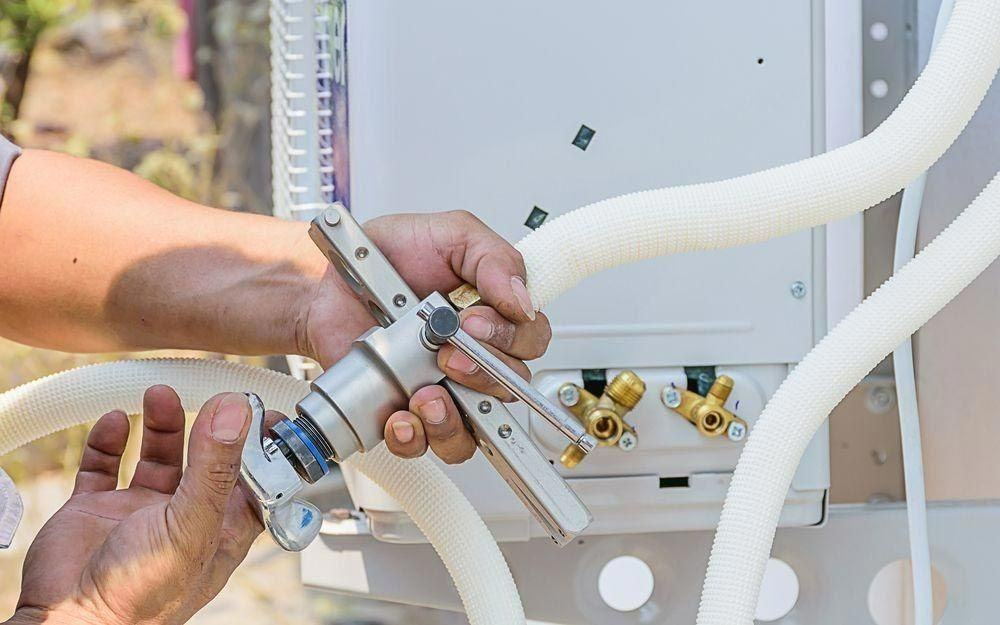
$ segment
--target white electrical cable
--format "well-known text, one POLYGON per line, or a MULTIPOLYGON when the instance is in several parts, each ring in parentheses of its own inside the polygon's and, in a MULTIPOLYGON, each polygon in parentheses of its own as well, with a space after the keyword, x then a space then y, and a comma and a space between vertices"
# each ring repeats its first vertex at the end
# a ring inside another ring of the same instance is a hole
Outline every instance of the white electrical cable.
MULTIPOLYGON (((893 353, 893 358, 904 475, 914 608, 914 625, 934 625, 932 569, 928 532, 921 434, 912 346, 912 338, 908 337, 893 353)), ((913 258, 916 250, 917 230, 927 177, 926 172, 905 187, 902 196, 894 252, 894 271, 898 271, 913 258)), ((934 52, 953 9, 954 0, 942 0, 937 13, 930 50, 934 52)))
POLYGON ((782 506, 801 456, 820 425, 839 402, 882 359, 951 300, 1000 255, 1000 175, 996 176, 978 198, 939 236, 844 319, 797 366, 772 397, 749 436, 731 482, 710 557, 697 625, 752 625, 761 581, 782 506))
POLYGON ((983 99, 1000 63, 1000 2, 996 0, 959 0, 942 41, 919 78, 894 112, 873 133, 847 146, 795 163, 723 181, 633 193, 601 201, 560 216, 531 233, 518 244, 528 269, 528 283, 536 307, 542 308, 584 278, 603 270, 654 256, 751 244, 828 222, 864 210, 890 197, 934 163, 959 135, 983 99))
MULTIPOLYGON (((225 391, 252 391, 260 395, 266 406, 293 415, 295 403, 309 392, 309 383, 276 372, 225 361, 192 359, 155 359, 98 364, 54 374, 0 394, 0 456, 35 439, 71 426, 89 422, 116 408, 131 414, 141 413, 142 390, 154 384, 170 384, 178 393, 187 412, 195 412, 214 394, 225 391)), ((438 552, 455 583, 471 625, 524 625, 525 619, 518 592, 505 561, 489 531, 467 499, 430 459, 401 460, 381 446, 366 454, 355 454, 345 463, 360 470, 400 503, 438 552)))

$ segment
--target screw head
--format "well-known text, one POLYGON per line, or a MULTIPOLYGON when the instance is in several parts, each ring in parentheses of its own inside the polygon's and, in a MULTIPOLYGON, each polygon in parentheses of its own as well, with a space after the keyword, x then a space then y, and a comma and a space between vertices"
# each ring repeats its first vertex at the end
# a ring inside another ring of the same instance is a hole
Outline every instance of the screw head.
POLYGON ((675 387, 665 387, 661 394, 661 400, 668 408, 675 409, 681 405, 682 401, 680 392, 675 387))
POLYGON ((629 431, 624 431, 618 441, 617 446, 624 451, 631 451, 637 447, 637 439, 636 435, 629 431))
POLYGON ((889 388, 882 386, 878 386, 871 389, 868 395, 866 403, 869 410, 875 414, 884 414, 890 410, 893 406, 895 397, 894 391, 889 388))
POLYGON ((396 294, 393 299, 393 303, 396 307, 400 308, 404 307, 407 303, 407 299, 405 295, 401 294, 396 294))
POLYGON ((492 406, 491 402, 487 400, 482 400, 484 401, 479 402, 478 407, 479 412, 483 414, 487 414, 492 411, 492 406))
POLYGON ((340 223, 341 219, 339 212, 334 209, 329 209, 324 212, 324 220, 327 225, 331 226, 335 226, 340 223))
POLYGON ((559 402, 568 407, 574 406, 579 402, 580 396, 579 389, 573 384, 568 383, 560 387, 558 394, 559 402))
POLYGON ((807 292, 807 288, 805 284, 801 281, 797 281, 792 283, 789 290, 792 296, 797 299, 802 299, 806 296, 807 292))
POLYGON ((501 438, 506 439, 510 437, 512 433, 512 429, 510 425, 505 423, 501 425, 498 429, 498 433, 501 438))
POLYGON ((366 258, 369 254, 368 248, 364 247, 358 247, 355 251, 356 258, 360 260, 366 258))
POLYGON ((746 436, 747 432, 747 428, 741 423, 734 421, 730 423, 727 432, 727 437, 734 442, 741 442, 746 436))

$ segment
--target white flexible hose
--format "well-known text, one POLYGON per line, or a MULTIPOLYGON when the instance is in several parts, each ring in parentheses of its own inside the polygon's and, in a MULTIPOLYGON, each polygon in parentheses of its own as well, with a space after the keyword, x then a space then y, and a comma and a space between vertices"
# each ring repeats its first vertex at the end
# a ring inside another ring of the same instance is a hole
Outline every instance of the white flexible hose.
MULTIPOLYGON (((517 244, 525 258, 534 302, 539 309, 591 273, 658 255, 748 244, 824 223, 867 208, 891 195, 937 160, 963 129, 982 100, 1000 64, 1000 0, 959 0, 945 36, 923 74, 893 114, 877 130, 858 142, 808 160, 725 181, 638 193, 600 202, 557 218, 517 244)), ((872 345, 856 344, 854 313, 813 351, 837 356, 832 370, 808 357, 779 390, 765 414, 783 415, 760 420, 748 441, 725 508, 709 572, 699 623, 725 625, 751 623, 760 580, 780 506, 801 453, 816 427, 842 395, 831 380, 859 378, 982 269, 965 256, 994 241, 1000 217, 994 215, 975 231, 956 221, 949 239, 968 239, 968 250, 933 243, 893 280, 870 298, 881 326, 856 327, 858 337, 868 336, 872 345), (941 284, 931 294, 913 281, 937 267, 941 284), (812 394, 784 392, 805 382, 812 394), (877 346, 881 354, 873 363, 856 355, 870 356, 877 346), (787 441, 785 427, 796 432, 787 441)), ((158 382, 178 386, 189 410, 221 390, 255 390, 270 405, 288 410, 303 393, 302 382, 217 362, 173 366, 161 363, 98 365, 45 378, 0 396, 0 453, 52 430, 88 420, 115 407, 137 412, 141 388, 158 382)), ((489 533, 456 488, 429 461, 403 462, 386 454, 358 463, 407 509, 449 566, 472 624, 524 623, 523 612, 508 570, 489 533)), ((979 200, 967 212, 970 216, 998 203, 992 185, 985 202, 979 200)))
MULTIPOLYGON (((55 374, 21 386, 0 395, 0 456, 35 439, 71 426, 89 422, 112 409, 120 409, 132 414, 141 412, 142 390, 154 384, 168 384, 177 390, 186 411, 196 412, 214 393, 252 391, 260 395, 266 406, 294 415, 294 404, 309 392, 309 383, 276 372, 229 362, 194 359, 156 359, 97 364, 55 374)), ((518 592, 506 563, 491 534, 467 499, 430 459, 402 460, 390 454, 383 445, 366 454, 356 454, 347 461, 379 485, 400 503, 435 548, 452 577, 472 625, 524 625, 525 619, 518 592)))
POLYGON ((1000 2, 996 0, 959 0, 940 44, 920 77, 894 112, 873 133, 847 146, 795 163, 723 181, 633 193, 601 201, 560 216, 525 237, 517 246, 524 256, 534 305, 541 309, 584 278, 605 269, 661 255, 750 244, 828 222, 861 211, 888 198, 934 163, 961 133, 982 100, 1000 65, 1000 2))
POLYGON ((948 228, 834 328, 791 373, 771 399, 749 436, 733 477, 714 542, 697 621, 698 625, 751 625, 765 566, 783 503, 800 458, 817 429, 846 394, 896 346, 939 311, 1000 255, 1000 174, 948 228))
MULTIPOLYGON (((912 339, 908 336, 893 353, 893 359, 903 464, 912 578, 914 625, 933 625, 933 599, 932 568, 928 532, 921 434, 912 346, 912 339)), ((894 251, 894 271, 898 271, 913 258, 916 250, 917 231, 927 178, 926 172, 905 187, 902 195, 894 251)), ((942 0, 937 13, 930 50, 935 50, 953 9, 954 0, 942 0)))

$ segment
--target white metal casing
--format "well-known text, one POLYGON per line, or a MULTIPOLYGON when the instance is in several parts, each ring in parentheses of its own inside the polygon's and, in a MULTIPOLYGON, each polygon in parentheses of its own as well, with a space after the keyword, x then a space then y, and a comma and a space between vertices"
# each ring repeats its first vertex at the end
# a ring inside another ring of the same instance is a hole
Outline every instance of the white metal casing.
MULTIPOLYGON (((823 149, 821 4, 705 3, 670 5, 648 1, 625 9, 583 8, 569 1, 496 6, 440 2, 346 2, 346 48, 349 116, 350 208, 361 221, 389 213, 468 209, 513 242, 528 232, 523 222, 536 205, 554 216, 594 200, 634 190, 719 179, 806 157, 823 149), (597 131, 586 151, 571 144, 581 124, 597 131)), ((547 309, 555 334, 547 355, 532 364, 538 386, 552 397, 561 382, 579 381, 580 369, 637 369, 650 383, 646 397, 630 419, 640 434, 638 450, 597 449, 578 469, 564 472, 597 515, 592 532, 609 533, 711 528, 715 523, 740 446, 723 439, 706 439, 658 401, 663 384, 686 385, 684 366, 709 365, 738 379, 729 407, 751 423, 793 363, 802 357, 825 330, 824 230, 816 229, 750 247, 649 260, 594 276, 547 309), (660 478, 688 478, 688 487, 660 489, 660 478), (805 285, 805 298, 791 294, 795 282, 805 285)), ((484 460, 448 469, 501 540, 523 540, 542 532, 484 460)), ((828 470, 825 428, 807 455, 793 485, 782 522, 791 526, 821 522, 828 470)), ((367 511, 375 534, 386 541, 420 542, 419 532, 376 487, 354 475, 348 477, 355 503, 367 511)), ((562 441, 521 405, 513 410, 551 459, 558 461, 562 441)))

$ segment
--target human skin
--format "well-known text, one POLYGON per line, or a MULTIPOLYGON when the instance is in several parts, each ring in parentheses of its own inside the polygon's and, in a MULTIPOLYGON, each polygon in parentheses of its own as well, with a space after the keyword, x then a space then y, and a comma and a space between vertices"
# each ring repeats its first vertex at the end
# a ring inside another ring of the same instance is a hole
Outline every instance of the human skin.
POLYGON ((237 486, 241 450, 249 429, 250 409, 245 395, 234 393, 220 394, 207 401, 193 424, 186 468, 184 462, 185 416, 176 392, 162 385, 145 392, 140 458, 129 487, 117 490, 121 459, 129 434, 129 420, 123 412, 112 412, 100 418, 88 437, 72 495, 39 532, 26 555, 17 609, 8 624, 47 623, 59 625, 128 624, 166 625, 185 622, 220 591, 262 529, 241 487, 237 486))
MULTIPOLYGON (((163 348, 190 348, 246 355, 298 353, 330 366, 348 351, 352 340, 376 323, 308 238, 305 224, 208 208, 182 200, 122 170, 92 161, 30 150, 16 160, 0 205, 0 335, 26 344, 67 351, 98 352, 163 348)), ((242 394, 216 395, 201 410, 190 436, 187 468, 182 467, 185 416, 175 392, 160 385, 145 394, 141 458, 130 486, 117 490, 120 461, 130 432, 127 418, 119 411, 102 416, 90 434, 73 495, 40 532, 27 554, 18 609, 7 623, 167 625, 184 622, 219 592, 262 528, 237 480, 240 452, 247 433, 249 408, 242 394)), ((516 250, 467 212, 387 216, 363 224, 367 233, 420 297, 470 282, 478 288, 485 304, 462 311, 463 327, 526 378, 529 374, 523 360, 541 356, 551 336, 547 319, 531 309, 523 262, 516 250)), ((401 457, 417 457, 430 449, 448 463, 463 462, 477 449, 448 393, 436 384, 416 391, 407 408, 388 417, 385 433, 388 448, 401 457)), ((462 354, 443 345, 437 363, 451 379, 505 399, 512 397, 462 354)))
MULTIPOLYGON (((96 352, 166 348, 186 348, 245 355, 294 353, 314 358, 326 367, 342 357, 356 338, 376 322, 309 239, 306 224, 209 208, 183 200, 128 172, 98 162, 50 152, 29 150, 15 161, 0 206, 0 285, 0 335, 26 344, 65 351, 96 352)), ((478 287, 485 304, 462 312, 464 329, 493 348, 516 371, 528 378, 525 360, 541 356, 551 336, 546 316, 533 311, 525 284, 525 264, 516 250, 469 213, 459 211, 427 215, 394 215, 371 220, 363 228, 421 298, 435 290, 447 292, 467 281, 478 287)), ((414 393, 408 409, 389 416, 385 431, 388 447, 400 456, 414 457, 430 448, 447 462, 464 462, 477 448, 446 391, 438 385, 414 393)), ((439 351, 439 366, 451 379, 509 401, 510 394, 449 345, 439 351)))

